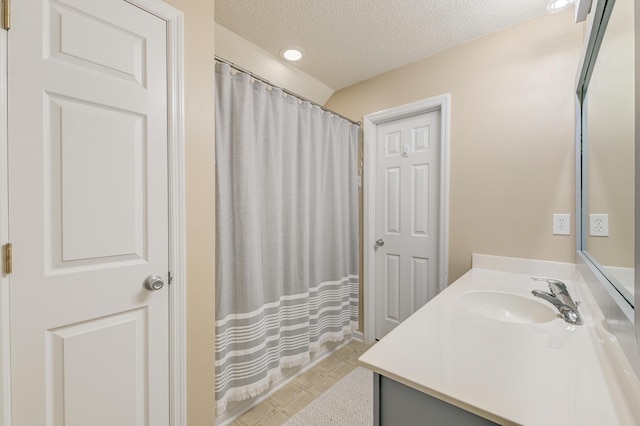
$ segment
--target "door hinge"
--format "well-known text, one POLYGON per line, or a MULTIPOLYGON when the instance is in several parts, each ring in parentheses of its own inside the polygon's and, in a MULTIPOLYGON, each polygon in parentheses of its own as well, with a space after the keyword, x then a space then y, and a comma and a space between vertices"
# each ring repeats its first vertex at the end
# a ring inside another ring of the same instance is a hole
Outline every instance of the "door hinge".
POLYGON ((13 271, 12 258, 13 256, 12 243, 7 243, 4 247, 4 271, 5 275, 10 275, 13 271))
POLYGON ((3 28, 8 31, 11 27, 11 0, 2 0, 2 11, 3 15, 2 20, 3 24, 3 28))

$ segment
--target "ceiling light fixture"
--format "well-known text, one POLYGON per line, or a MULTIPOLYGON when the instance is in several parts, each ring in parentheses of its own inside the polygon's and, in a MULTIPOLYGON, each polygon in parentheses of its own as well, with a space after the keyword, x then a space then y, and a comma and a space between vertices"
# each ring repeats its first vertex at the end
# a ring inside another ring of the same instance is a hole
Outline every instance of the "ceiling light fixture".
POLYGON ((547 11, 550 13, 556 13, 561 11, 575 4, 577 0, 550 0, 550 1, 547 6, 547 11))
POLYGON ((303 49, 299 47, 295 46, 290 46, 283 48, 280 53, 283 58, 289 61, 296 62, 294 61, 299 61, 303 56, 303 49))

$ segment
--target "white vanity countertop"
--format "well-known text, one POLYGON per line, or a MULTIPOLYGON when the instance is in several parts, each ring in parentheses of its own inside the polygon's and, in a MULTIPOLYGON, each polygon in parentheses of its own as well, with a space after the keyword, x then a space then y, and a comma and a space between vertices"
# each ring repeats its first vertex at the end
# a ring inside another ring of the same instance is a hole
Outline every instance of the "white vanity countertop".
POLYGON ((382 375, 501 424, 550 425, 640 425, 640 385, 613 337, 602 327, 603 317, 585 286, 575 280, 574 265, 474 255, 474 268, 447 288, 368 350, 359 360, 362 365, 382 375), (560 279, 565 283, 573 299, 582 302, 579 309, 585 324, 580 326, 569 325, 559 316, 542 323, 515 323, 491 318, 470 312, 460 300, 465 293, 488 290, 513 294, 552 306, 530 294, 533 289, 548 290, 546 283, 530 280, 531 275, 560 279))

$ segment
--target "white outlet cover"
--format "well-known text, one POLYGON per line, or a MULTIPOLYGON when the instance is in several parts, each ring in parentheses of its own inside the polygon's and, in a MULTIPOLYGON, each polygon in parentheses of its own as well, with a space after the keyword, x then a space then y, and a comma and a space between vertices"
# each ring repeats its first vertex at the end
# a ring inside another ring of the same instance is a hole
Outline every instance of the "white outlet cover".
POLYGON ((608 214, 589 214, 589 235, 594 236, 609 237, 608 222, 608 214))
POLYGON ((571 226, 570 219, 570 214, 553 214, 553 235, 570 235, 571 226))

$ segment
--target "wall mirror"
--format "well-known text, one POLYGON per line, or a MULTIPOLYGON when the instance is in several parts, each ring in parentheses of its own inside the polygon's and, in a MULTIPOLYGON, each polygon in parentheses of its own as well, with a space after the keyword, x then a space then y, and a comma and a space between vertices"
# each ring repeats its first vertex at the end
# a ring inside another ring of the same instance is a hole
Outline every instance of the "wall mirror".
POLYGON ((581 172, 578 176, 582 224, 578 239, 578 248, 603 276, 605 285, 611 285, 622 298, 618 301, 634 306, 635 182, 635 59, 634 0, 606 0, 593 3, 592 12, 598 7, 591 30, 592 44, 587 52, 582 73, 579 77, 578 96, 581 102, 581 125, 582 133, 580 149, 581 159, 581 172))

